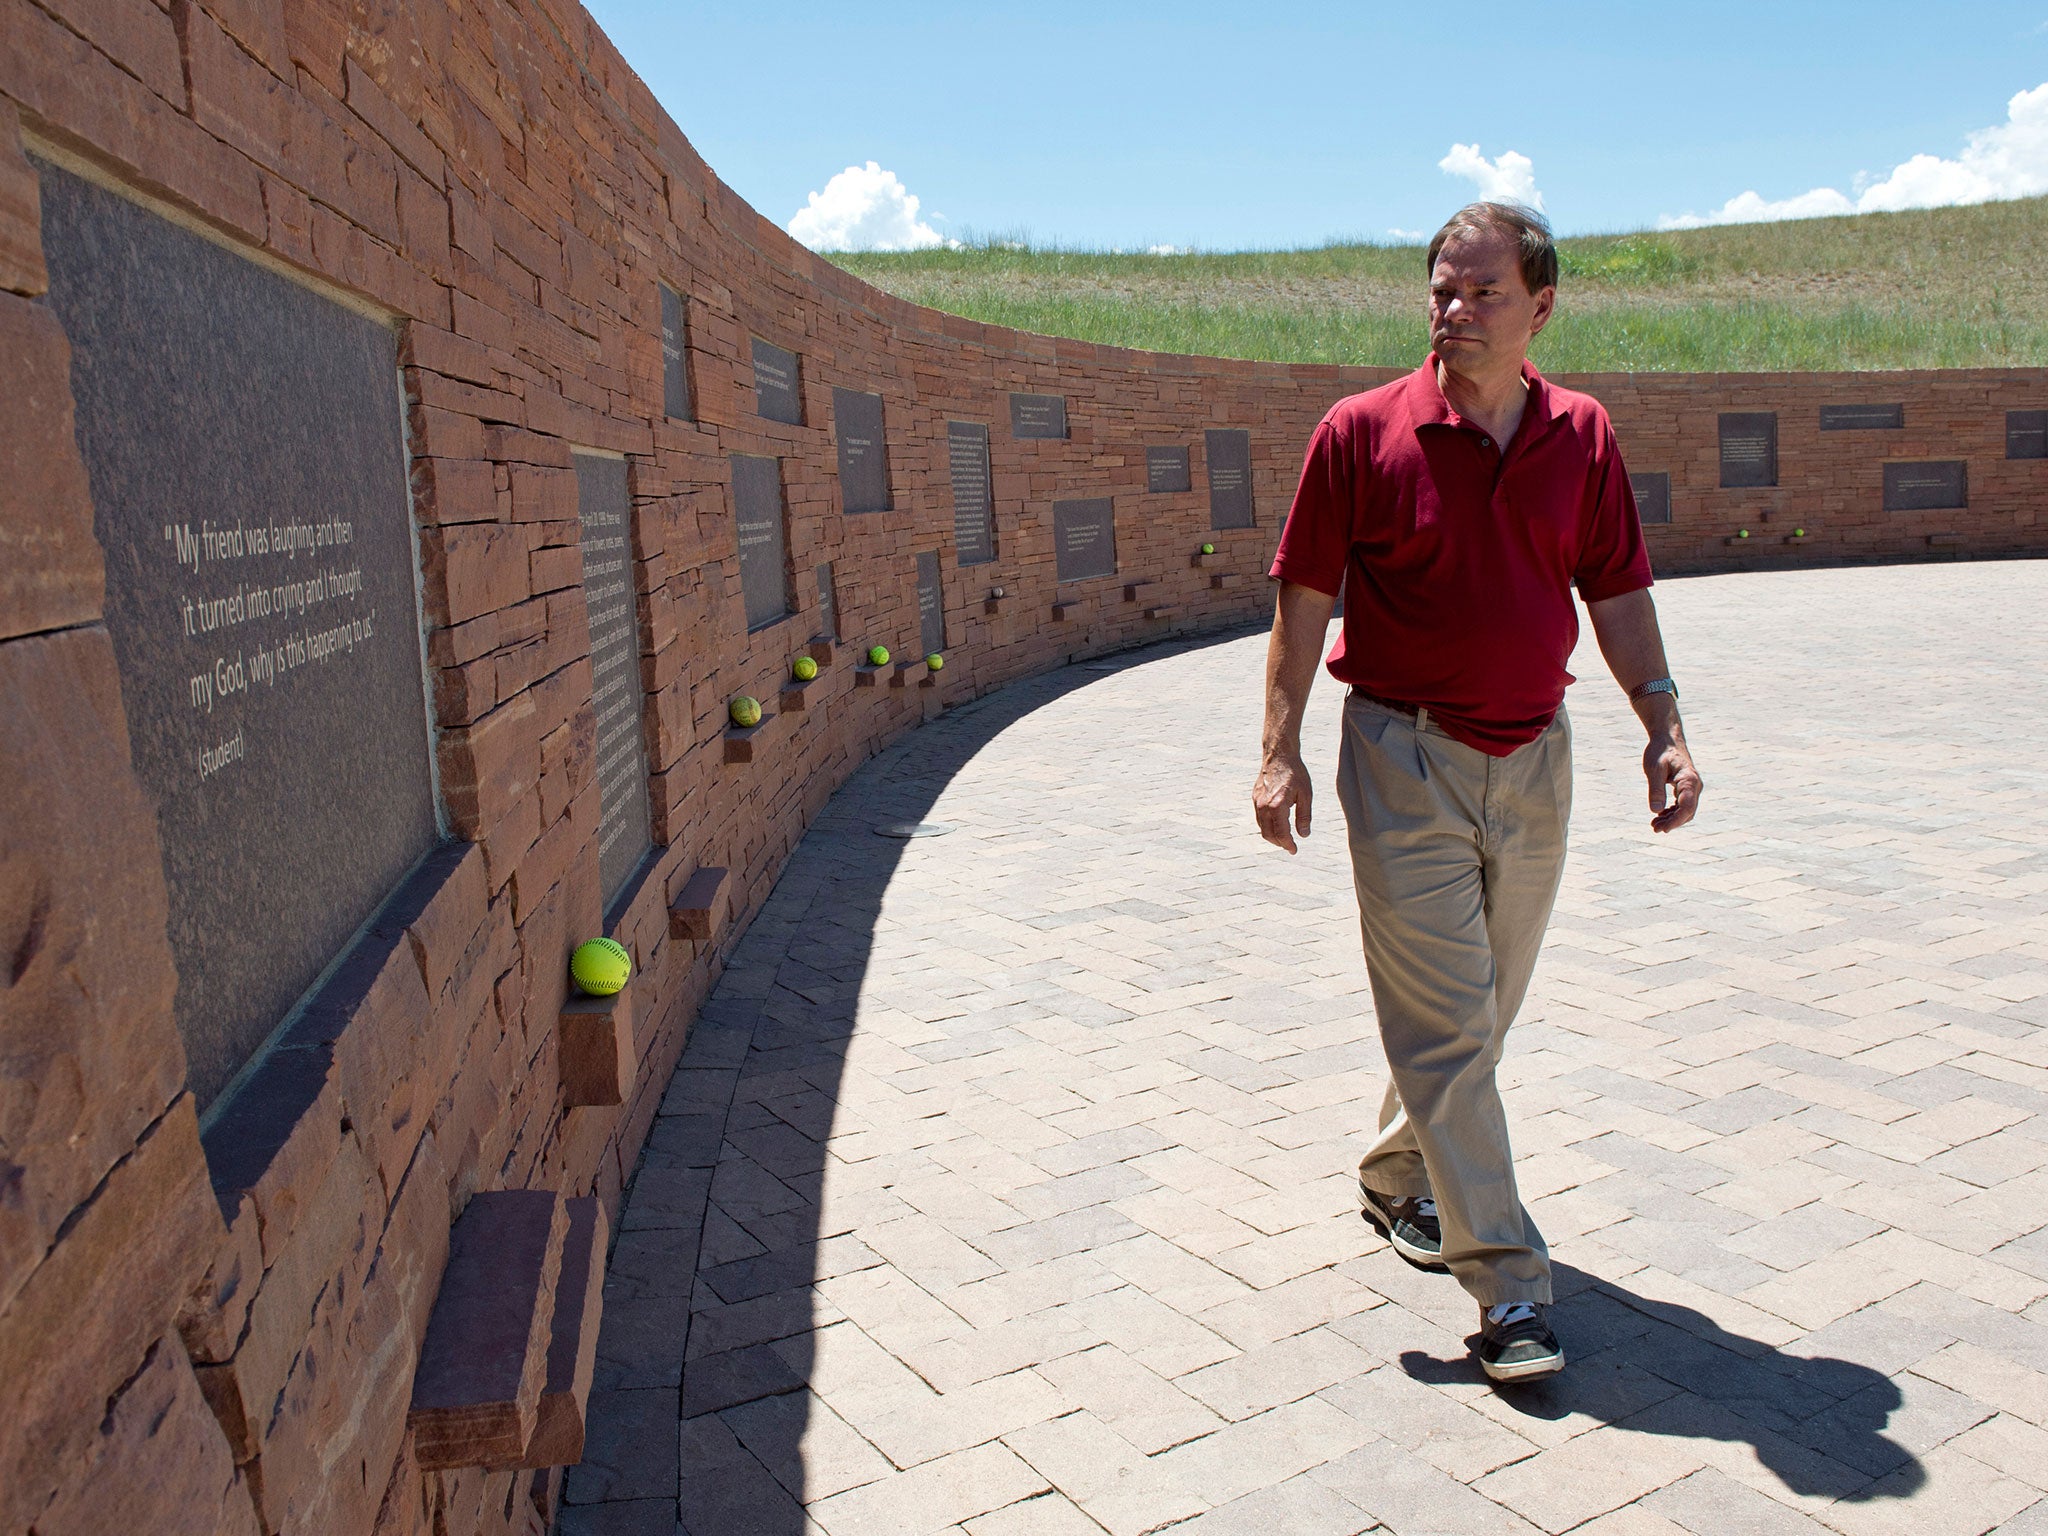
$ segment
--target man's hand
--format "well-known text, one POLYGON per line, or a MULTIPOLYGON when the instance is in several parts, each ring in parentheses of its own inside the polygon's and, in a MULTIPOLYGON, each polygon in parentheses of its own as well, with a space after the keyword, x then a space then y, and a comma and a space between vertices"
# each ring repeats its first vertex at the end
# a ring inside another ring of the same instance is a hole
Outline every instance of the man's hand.
POLYGON ((1660 833, 1673 831, 1693 820, 1704 785, 1682 736, 1671 730, 1653 730, 1644 757, 1644 763, 1653 830, 1660 833), (1667 788, 1672 799, 1667 806, 1667 788))
POLYGON ((1311 823, 1312 786, 1308 771, 1298 755, 1266 758, 1254 784, 1254 808, 1259 831, 1264 839, 1292 854, 1299 850, 1289 824, 1291 811, 1294 825, 1301 837, 1309 836, 1311 823))

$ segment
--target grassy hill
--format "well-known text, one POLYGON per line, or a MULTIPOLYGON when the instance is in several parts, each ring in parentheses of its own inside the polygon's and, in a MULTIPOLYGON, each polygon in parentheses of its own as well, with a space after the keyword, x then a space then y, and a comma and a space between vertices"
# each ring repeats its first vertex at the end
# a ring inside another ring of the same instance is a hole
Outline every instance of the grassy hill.
MULTIPOLYGON (((2048 366, 2048 197, 1957 208, 1563 240, 1559 313, 1535 345, 1536 363, 1552 371, 1716 371, 2048 366)), ((892 294, 964 316, 1043 333, 1166 351, 1275 360, 1406 366, 1426 355, 1424 248, 1416 245, 1338 244, 1306 250, 1154 256, 1036 248, 1017 242, 991 242, 956 251, 836 254, 831 259, 892 294)))

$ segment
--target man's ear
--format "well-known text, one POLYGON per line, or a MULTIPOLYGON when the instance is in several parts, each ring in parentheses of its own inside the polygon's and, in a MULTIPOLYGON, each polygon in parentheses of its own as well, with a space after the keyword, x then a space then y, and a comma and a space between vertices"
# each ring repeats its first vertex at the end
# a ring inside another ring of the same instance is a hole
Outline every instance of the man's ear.
POLYGON ((1542 330, 1554 313, 1556 297, 1556 290, 1554 286, 1546 286, 1535 295, 1535 312, 1531 333, 1532 338, 1542 330))

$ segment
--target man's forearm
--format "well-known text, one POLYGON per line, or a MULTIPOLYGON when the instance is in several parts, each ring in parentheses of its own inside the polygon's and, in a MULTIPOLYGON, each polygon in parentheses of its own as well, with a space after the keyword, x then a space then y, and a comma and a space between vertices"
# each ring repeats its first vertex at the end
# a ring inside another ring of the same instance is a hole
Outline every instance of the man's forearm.
MULTIPOLYGON (((1610 671, 1624 691, 1631 693, 1643 683, 1670 675, 1653 600, 1646 588, 1587 605, 1597 640, 1610 671)), ((1678 734, 1682 731, 1676 699, 1668 693, 1656 692, 1631 701, 1637 715, 1650 733, 1678 734)))
POLYGON ((1261 750, 1267 759, 1298 756, 1301 725, 1336 599, 1301 584, 1282 582, 1278 594, 1266 670, 1266 708, 1261 750))

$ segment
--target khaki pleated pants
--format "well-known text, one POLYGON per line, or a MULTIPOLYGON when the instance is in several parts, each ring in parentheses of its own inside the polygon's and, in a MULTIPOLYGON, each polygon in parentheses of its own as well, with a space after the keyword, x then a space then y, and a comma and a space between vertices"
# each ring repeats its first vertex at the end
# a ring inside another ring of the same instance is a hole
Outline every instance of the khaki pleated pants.
POLYGON ((1571 802, 1571 730, 1563 710, 1540 738, 1499 759, 1455 741, 1428 717, 1394 712, 1353 693, 1346 699, 1338 788, 1346 817, 1370 984, 1391 1076, 1376 1140, 1359 1165, 1363 1184, 1390 1197, 1435 1197, 1445 1260, 1455 1278, 1483 1305, 1552 1299, 1547 1249, 1518 1192, 1496 1072, 1506 1034, 1529 985, 1562 872, 1571 802))

